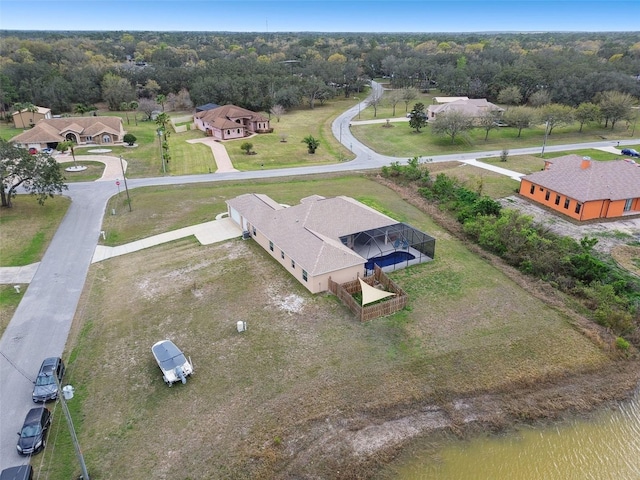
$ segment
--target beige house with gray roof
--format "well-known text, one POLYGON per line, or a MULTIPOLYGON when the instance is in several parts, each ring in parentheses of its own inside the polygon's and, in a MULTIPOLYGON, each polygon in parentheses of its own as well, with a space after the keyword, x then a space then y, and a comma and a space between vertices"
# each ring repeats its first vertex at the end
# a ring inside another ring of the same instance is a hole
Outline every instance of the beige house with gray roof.
POLYGON ((34 111, 30 111, 26 108, 12 113, 12 118, 15 128, 20 129, 31 128, 39 121, 43 119, 48 119, 52 118, 52 114, 51 109, 44 107, 34 106, 34 111))
POLYGON ((435 239, 405 224, 399 222, 349 197, 343 196, 328 198, 316 195, 302 199, 299 205, 289 207, 281 205, 266 195, 258 194, 246 194, 227 201, 229 217, 242 228, 245 238, 252 238, 276 259, 282 266, 311 292, 316 293, 328 290, 328 278, 339 283, 355 280, 373 270, 374 262, 387 270, 400 268, 434 259, 435 239))
POLYGON ((58 143, 70 140, 79 145, 111 145, 122 142, 125 134, 121 117, 103 116, 101 117, 73 117, 42 119, 31 129, 13 137, 10 141, 18 146, 40 150, 44 148, 56 148, 58 143))

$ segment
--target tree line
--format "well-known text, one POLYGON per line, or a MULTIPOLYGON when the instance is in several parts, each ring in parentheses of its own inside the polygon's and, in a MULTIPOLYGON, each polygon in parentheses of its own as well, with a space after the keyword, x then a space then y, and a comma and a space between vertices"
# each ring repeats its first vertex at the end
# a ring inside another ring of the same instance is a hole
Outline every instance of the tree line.
POLYGON ((90 106, 104 101, 112 109, 120 109, 121 104, 156 99, 159 94, 170 100, 167 107, 214 102, 220 104, 232 103, 249 109, 268 111, 277 104, 285 109, 305 105, 310 109, 335 95, 349 96, 361 90, 370 78, 386 77, 393 88, 411 87, 424 91, 436 87, 445 94, 484 98, 497 102, 511 90, 509 100, 524 105, 547 99, 552 103, 576 107, 607 91, 615 91, 640 98, 640 42, 634 33, 460 34, 353 34, 158 32, 5 32, 0 36, 0 105, 6 113, 16 104, 33 104, 51 108, 57 114, 73 112, 77 105, 90 106))

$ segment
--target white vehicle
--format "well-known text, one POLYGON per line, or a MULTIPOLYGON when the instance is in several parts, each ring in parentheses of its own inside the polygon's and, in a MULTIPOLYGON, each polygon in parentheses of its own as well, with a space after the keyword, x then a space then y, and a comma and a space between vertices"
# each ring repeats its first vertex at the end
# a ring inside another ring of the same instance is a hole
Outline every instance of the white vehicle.
POLYGON ((181 381, 184 385, 186 382, 186 377, 193 373, 193 366, 190 358, 188 360, 180 349, 170 340, 163 340, 154 344, 152 348, 152 352, 158 365, 162 372, 164 382, 171 386, 174 382, 181 381))

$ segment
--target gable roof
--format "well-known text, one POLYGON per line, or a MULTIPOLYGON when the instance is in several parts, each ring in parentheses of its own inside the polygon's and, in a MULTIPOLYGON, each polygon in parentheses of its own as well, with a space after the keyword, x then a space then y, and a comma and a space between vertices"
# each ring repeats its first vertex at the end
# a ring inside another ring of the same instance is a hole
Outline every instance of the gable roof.
MULTIPOLYGON (((42 115, 46 115, 46 114, 51 112, 51 109, 49 108, 44 107, 36 106, 37 110, 38 111, 34 112, 42 115)), ((19 116, 22 112, 22 114, 27 113, 31 113, 27 111, 29 110, 25 108, 20 111, 13 112, 11 116, 19 116)))
POLYGON ((587 157, 572 154, 547 161, 547 166, 545 170, 524 176, 522 179, 582 202, 607 199, 612 200, 619 200, 640 197, 640 165, 626 160, 606 161, 593 161, 587 157))
POLYGON ((114 116, 104 116, 100 117, 74 117, 43 119, 39 121, 33 128, 13 137, 10 141, 16 143, 40 143, 59 142, 64 141, 64 132, 72 132, 86 136, 93 136, 103 133, 109 133, 113 135, 120 135, 123 131, 122 119, 114 116))
POLYGON ((268 121, 265 117, 258 113, 233 105, 227 105, 195 113, 196 117, 213 124, 216 118, 221 118, 233 121, 236 119, 247 119, 251 121, 268 121))
POLYGON ((271 241, 311 275, 317 275, 366 263, 365 259, 343 244, 339 237, 368 230, 397 224, 398 222, 351 198, 342 196, 331 198, 316 196, 304 198, 299 205, 285 208, 264 195, 246 194, 227 201, 228 205, 239 212, 271 241))

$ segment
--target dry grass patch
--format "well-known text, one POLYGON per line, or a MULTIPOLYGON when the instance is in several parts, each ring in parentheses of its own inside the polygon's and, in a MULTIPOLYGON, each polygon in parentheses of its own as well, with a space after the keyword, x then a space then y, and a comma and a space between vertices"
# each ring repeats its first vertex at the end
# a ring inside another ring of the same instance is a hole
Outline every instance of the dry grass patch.
POLYGON ((614 260, 623 268, 636 275, 640 276, 640 246, 634 245, 622 245, 614 247, 611 251, 611 254, 614 260))
MULTIPOLYGON (((311 295, 282 269, 269 255, 252 241, 235 240, 205 247, 186 239, 92 265, 70 338, 69 381, 81 386, 80 440, 92 474, 103 479, 136 478, 336 478, 336 469, 360 462, 354 438, 371 424, 370 414, 394 416, 405 406, 497 388, 593 369, 608 362, 607 357, 572 327, 564 317, 531 296, 434 225, 429 218, 385 188, 379 187, 378 205, 438 238, 437 260, 392 274, 394 280, 410 294, 410 307, 393 316, 360 325, 332 295, 311 295), (197 370, 186 385, 165 386, 150 350, 153 342, 169 337, 191 357, 197 370), (238 335, 234 327, 239 319, 248 322, 248 331, 238 335)), ((346 184, 324 180, 314 184, 319 192, 335 191, 346 184)), ((59 470, 48 478, 68 478, 72 472, 59 470)), ((292 204, 297 202, 274 195, 274 199, 292 204)))

